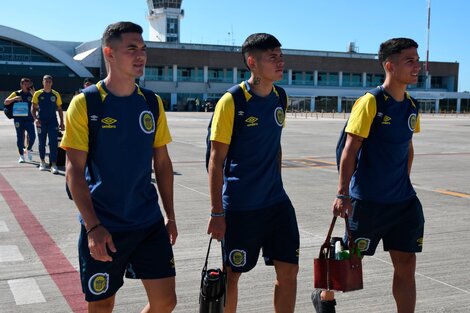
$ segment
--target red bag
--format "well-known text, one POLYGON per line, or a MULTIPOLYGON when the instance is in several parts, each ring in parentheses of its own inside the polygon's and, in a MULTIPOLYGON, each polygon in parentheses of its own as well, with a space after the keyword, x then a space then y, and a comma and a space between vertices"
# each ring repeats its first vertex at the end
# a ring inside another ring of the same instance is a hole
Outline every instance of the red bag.
POLYGON ((357 290, 363 289, 363 282, 361 258, 357 253, 357 247, 351 235, 347 215, 345 219, 346 229, 348 234, 349 250, 351 252, 350 259, 342 260, 337 260, 328 258, 330 250, 330 239, 337 217, 334 216, 327 236, 323 244, 320 249, 319 257, 314 259, 314 288, 347 292, 357 290))

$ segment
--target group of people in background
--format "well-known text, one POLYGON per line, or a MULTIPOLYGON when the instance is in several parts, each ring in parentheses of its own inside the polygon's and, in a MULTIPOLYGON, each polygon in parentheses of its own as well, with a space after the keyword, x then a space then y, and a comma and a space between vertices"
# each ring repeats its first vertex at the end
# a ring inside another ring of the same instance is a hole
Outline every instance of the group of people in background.
MULTIPOLYGON (((90 312, 112 312, 116 295, 124 282, 123 277, 141 279, 149 301, 141 312, 172 312, 176 305, 174 245, 178 235, 173 196, 173 169, 167 146, 172 141, 162 101, 157 94, 149 101, 146 90, 135 83, 135 79, 143 75, 147 59, 146 47, 140 26, 130 22, 119 22, 107 26, 102 38, 102 49, 108 72, 108 76, 94 86, 102 102, 102 119, 88 116, 86 95, 79 94, 73 98, 66 115, 66 129, 60 145, 67 153, 66 178, 71 194, 80 214, 79 256, 81 283, 90 312), (93 121, 99 124, 92 143, 88 132, 93 121), (151 181, 152 169, 155 173, 159 195, 151 181), (160 210, 159 194, 164 213, 160 210), (132 167, 121 166, 132 163, 132 167)), ((238 85, 245 104, 241 110, 233 94, 227 92, 217 103, 211 125, 208 176, 210 196, 207 233, 224 244, 224 267, 228 278, 225 312, 237 312, 238 284, 241 275, 255 268, 261 249, 266 265, 273 265, 276 273, 273 302, 275 312, 292 313, 295 309, 300 240, 295 210, 284 188, 281 176, 282 153, 281 136, 285 123, 285 91, 273 83, 282 79, 284 63, 280 42, 270 34, 259 33, 248 36, 242 47, 243 60, 252 76, 238 85)), ((379 241, 383 240, 385 250, 389 251, 394 266, 393 291, 399 313, 414 312, 416 300, 415 273, 416 260, 415 253, 421 251, 424 222, 422 207, 410 182, 410 174, 413 157, 412 134, 419 131, 418 111, 406 91, 406 85, 416 83, 420 68, 416 42, 406 38, 394 38, 383 43, 378 54, 386 75, 382 90, 387 102, 386 114, 378 113, 376 101, 370 94, 360 98, 353 108, 346 132, 348 137, 341 161, 338 189, 332 208, 332 214, 351 219, 353 238, 361 239, 362 255, 373 255, 379 241), (372 127, 377 115, 384 120, 379 125, 372 127)), ((56 173, 57 130, 64 130, 61 95, 52 89, 52 76, 44 75, 43 89, 33 92, 31 80, 21 79, 21 90, 13 93, 5 100, 5 106, 24 101, 30 106, 27 116, 15 117, 20 162, 25 162, 25 152, 30 160, 35 137, 33 123, 38 128, 41 170, 45 170, 45 142, 49 137, 51 172, 56 173), (25 130, 29 136, 28 146, 23 145, 25 130)), ((317 313, 335 313, 334 292, 318 290, 311 295, 317 313)))
MULTIPOLYGON (((33 82, 30 78, 25 77, 20 79, 20 89, 11 93, 4 101, 4 106, 8 107, 12 112, 14 125, 16 130, 17 140, 17 145, 19 156, 18 163, 33 162, 33 147, 37 136, 39 143, 38 147, 40 160, 39 165, 39 171, 50 171, 54 174, 58 174, 59 170, 57 165, 58 153, 58 141, 61 136, 60 132, 65 130, 62 106, 62 99, 60 93, 52 88, 54 78, 50 75, 44 75, 42 81, 43 88, 36 91, 33 82), (49 163, 46 163, 46 144, 49 144, 49 163)), ((83 87, 86 88, 92 84, 92 78, 85 78, 83 87)))
POLYGON ((13 119, 17 136, 17 145, 19 156, 18 163, 25 163, 25 153, 29 162, 33 161, 33 148, 36 138, 36 128, 39 145, 39 155, 40 159, 39 170, 44 171, 50 170, 54 175, 60 173, 57 166, 58 134, 59 130, 64 130, 63 114, 62 109, 62 100, 60 94, 56 91, 52 89, 53 79, 51 75, 44 75, 42 82, 43 88, 36 91, 33 84, 32 80, 28 78, 22 78, 20 81, 20 90, 12 92, 4 101, 4 106, 10 106, 13 113, 13 119), (49 157, 50 169, 46 162, 46 143, 49 143, 49 157), (60 124, 57 120, 57 112, 59 116, 60 124))

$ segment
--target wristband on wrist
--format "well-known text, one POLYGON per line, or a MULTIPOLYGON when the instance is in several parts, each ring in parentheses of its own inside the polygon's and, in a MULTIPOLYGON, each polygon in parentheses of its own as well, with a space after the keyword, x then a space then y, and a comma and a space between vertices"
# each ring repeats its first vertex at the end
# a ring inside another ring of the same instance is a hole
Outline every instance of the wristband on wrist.
POLYGON ((171 219, 167 218, 167 221, 171 222, 175 222, 173 223, 177 222, 173 219, 171 219))
POLYGON ((213 217, 225 217, 225 212, 217 213, 213 213, 211 212, 210 216, 213 217))
POLYGON ((103 225, 100 223, 97 224, 93 226, 88 230, 86 231, 86 235, 89 235, 92 231, 101 226, 103 225))
POLYGON ((343 195, 339 194, 335 196, 337 197, 335 198, 340 199, 344 199, 342 200, 347 199, 351 199, 351 196, 349 195, 343 195))

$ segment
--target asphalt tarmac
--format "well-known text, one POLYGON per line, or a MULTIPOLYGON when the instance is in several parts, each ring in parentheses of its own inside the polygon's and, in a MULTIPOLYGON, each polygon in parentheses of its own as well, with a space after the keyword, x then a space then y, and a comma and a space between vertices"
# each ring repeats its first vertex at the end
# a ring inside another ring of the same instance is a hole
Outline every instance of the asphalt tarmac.
MULTIPOLYGON (((79 226, 76 209, 65 193, 63 167, 59 175, 38 171, 39 158, 36 152, 32 162, 18 164, 15 130, 12 122, 0 113, 0 312, 84 312, 86 307, 79 285, 77 250, 79 226)), ((418 254, 416 274, 417 294, 416 312, 470 312, 470 209, 470 116, 437 116, 425 115, 421 121, 421 133, 414 137, 415 156, 412 173, 412 181, 423 205, 426 220, 423 252, 418 254)), ((345 121, 344 116, 289 114, 283 136, 283 179, 285 187, 295 207, 301 235, 300 268, 298 279, 296 312, 314 312, 310 297, 313 287, 313 260, 318 254, 331 220, 331 205, 335 196, 338 176, 335 165, 335 144, 345 121)), ((198 312, 198 299, 201 274, 209 238, 206 232, 209 210, 209 200, 207 176, 205 169, 205 135, 210 113, 168 112, 167 116, 173 140, 169 147, 175 173, 175 207, 179 236, 174 247, 177 274, 176 278, 178 303, 175 312, 198 312)), ((391 286, 393 270, 389 255, 379 246, 377 253, 363 260, 364 290, 337 294, 337 313, 396 312, 391 286)), ((250 272, 242 275, 239 286, 239 301, 238 312, 273 312, 272 298, 274 279, 274 268, 265 266, 261 257, 257 267, 250 272)), ((146 302, 146 295, 140 281, 125 280, 125 285, 118 293, 114 312, 140 312, 146 302)), ((208 266, 220 267, 219 249, 214 249, 208 266)), ((334 231, 341 235, 341 226, 334 231)))

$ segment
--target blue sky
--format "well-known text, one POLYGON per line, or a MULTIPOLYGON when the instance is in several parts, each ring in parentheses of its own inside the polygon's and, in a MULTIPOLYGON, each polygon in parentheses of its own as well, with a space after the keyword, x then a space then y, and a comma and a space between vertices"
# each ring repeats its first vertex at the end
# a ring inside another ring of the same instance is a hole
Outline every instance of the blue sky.
MULTIPOLYGON (((284 48, 295 49, 337 51, 346 51, 349 42, 354 41, 361 53, 376 53, 381 42, 392 37, 411 37, 420 44, 419 53, 422 60, 426 60, 427 34, 427 14, 428 0, 395 0, 391 1, 377 0, 285 0, 183 0, 184 18, 181 23, 181 42, 240 45, 249 34, 256 32, 268 32, 276 36, 281 42, 284 48)), ((148 40, 147 4, 145 0, 83 0, 79 1, 57 0, 38 1, 23 0, 20 7, 16 1, 2 1, 2 9, 0 15, 0 24, 18 29, 47 40, 86 41, 99 39, 104 29, 108 24, 121 20, 133 21, 144 27, 144 39, 148 40)), ((430 61, 459 62, 459 91, 470 91, 470 0, 431 0, 430 61)))

